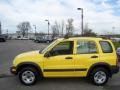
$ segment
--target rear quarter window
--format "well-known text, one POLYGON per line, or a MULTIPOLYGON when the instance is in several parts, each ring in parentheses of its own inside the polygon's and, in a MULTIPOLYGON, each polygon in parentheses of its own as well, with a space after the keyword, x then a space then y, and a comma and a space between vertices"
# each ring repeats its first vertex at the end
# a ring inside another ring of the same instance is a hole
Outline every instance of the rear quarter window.
POLYGON ((112 53, 113 51, 111 44, 107 41, 100 41, 100 43, 103 53, 112 53))

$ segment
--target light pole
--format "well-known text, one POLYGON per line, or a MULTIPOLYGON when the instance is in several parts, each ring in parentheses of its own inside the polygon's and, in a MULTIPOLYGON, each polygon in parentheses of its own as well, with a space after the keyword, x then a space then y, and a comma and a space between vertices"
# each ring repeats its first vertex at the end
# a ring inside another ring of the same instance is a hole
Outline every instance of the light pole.
POLYGON ((113 25, 112 30, 113 28, 112 34, 115 34, 115 27, 113 25))
POLYGON ((33 25, 35 29, 35 37, 36 35, 36 25, 33 25))
POLYGON ((83 24, 83 8, 77 8, 77 10, 81 10, 81 35, 83 36, 84 35, 83 24))
POLYGON ((49 35, 49 27, 50 23, 49 20, 45 19, 47 20, 44 20, 48 22, 48 37, 49 35))
POLYGON ((2 33, 1 25, 2 26, 0 21, 0 36, 2 33))
POLYGON ((8 28, 6 31, 8 37, 8 28))

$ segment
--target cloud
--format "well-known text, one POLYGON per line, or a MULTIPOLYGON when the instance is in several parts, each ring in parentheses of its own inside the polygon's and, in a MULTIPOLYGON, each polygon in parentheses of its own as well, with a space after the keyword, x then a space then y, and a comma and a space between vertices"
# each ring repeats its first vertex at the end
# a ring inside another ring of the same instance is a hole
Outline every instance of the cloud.
POLYGON ((111 31, 112 29, 112 27, 117 27, 118 30, 119 28, 120 18, 119 11, 117 14, 116 9, 116 8, 120 8, 119 7, 120 0, 116 0, 116 6, 110 3, 114 1, 111 0, 111 2, 108 2, 110 0, 69 0, 71 1, 65 0, 1 0, 0 3, 0 18, 3 24, 3 28, 8 29, 10 33, 11 32, 15 32, 17 30, 16 26, 19 22, 26 21, 30 21, 31 23, 31 25, 36 24, 37 26, 38 31, 48 32, 46 27, 47 25, 45 21, 43 20, 48 19, 49 19, 52 25, 56 19, 59 22, 63 20, 67 21, 68 18, 73 18, 74 20, 74 24, 76 32, 78 32, 80 31, 80 27, 81 17, 80 19, 81 12, 76 9, 79 7, 85 8, 84 9, 84 24, 87 23, 89 23, 89 27, 93 29, 95 32, 100 33, 104 31, 105 30, 111 31))

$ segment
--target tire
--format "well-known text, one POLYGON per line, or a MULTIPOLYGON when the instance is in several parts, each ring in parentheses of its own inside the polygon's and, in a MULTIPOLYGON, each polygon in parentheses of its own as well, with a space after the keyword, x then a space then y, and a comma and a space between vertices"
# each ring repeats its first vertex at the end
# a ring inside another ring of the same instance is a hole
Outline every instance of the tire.
POLYGON ((46 43, 50 43, 50 41, 46 41, 46 43))
POLYGON ((97 68, 93 69, 94 70, 90 73, 90 77, 89 75, 91 82, 92 80, 92 83, 98 86, 101 86, 106 84, 109 78, 109 74, 107 69, 103 68, 97 68))
POLYGON ((39 76, 37 75, 39 75, 37 70, 33 67, 26 67, 21 70, 20 71, 18 74, 20 82, 23 84, 28 86, 33 85, 37 82, 39 76))
POLYGON ((4 38, 0 38, 0 42, 5 42, 5 39, 4 38))
POLYGON ((1 40, 4 42, 7 40, 3 39, 1 40))
POLYGON ((36 43, 39 43, 38 39, 37 41, 36 39, 36 43))

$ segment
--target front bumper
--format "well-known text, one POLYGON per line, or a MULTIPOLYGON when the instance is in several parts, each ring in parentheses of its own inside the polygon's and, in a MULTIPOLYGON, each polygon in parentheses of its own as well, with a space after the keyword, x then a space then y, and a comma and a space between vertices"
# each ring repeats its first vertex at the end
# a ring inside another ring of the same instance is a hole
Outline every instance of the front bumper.
POLYGON ((15 75, 17 74, 16 67, 12 66, 10 69, 10 72, 15 75))
POLYGON ((119 72, 119 66, 112 66, 111 69, 111 73, 114 74, 119 72))

